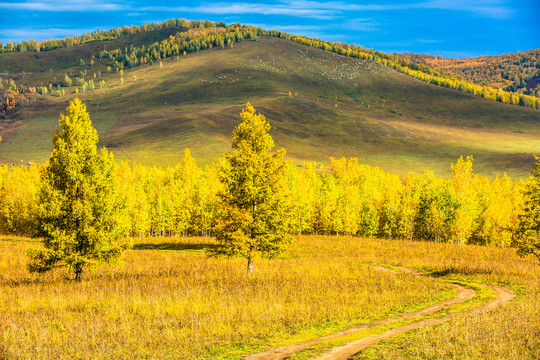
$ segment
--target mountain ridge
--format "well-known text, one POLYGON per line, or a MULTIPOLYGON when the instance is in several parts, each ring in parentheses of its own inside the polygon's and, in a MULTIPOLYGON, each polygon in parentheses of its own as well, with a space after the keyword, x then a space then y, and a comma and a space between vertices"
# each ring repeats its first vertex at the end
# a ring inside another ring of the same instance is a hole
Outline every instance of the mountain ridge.
MULTIPOLYGON (((374 61, 351 58, 279 38, 262 36, 256 39, 183 55, 136 67, 108 73, 104 70, 108 64, 95 58, 95 65, 85 64, 54 70, 53 75, 60 79, 64 72, 88 71, 88 78, 99 72, 108 85, 76 94, 70 92, 76 86, 62 88, 70 91, 63 96, 41 96, 34 102, 10 112, 0 125, 4 141, 0 146, 0 157, 3 163, 41 162, 47 159, 51 146, 50 139, 57 124, 59 114, 73 97, 78 96, 84 101, 99 132, 102 145, 108 146, 119 160, 128 160, 151 165, 173 165, 186 147, 191 148, 194 156, 204 163, 215 161, 229 149, 230 134, 237 122, 240 109, 248 100, 269 119, 277 146, 284 146, 288 151, 288 157, 299 164, 306 160, 326 164, 330 156, 358 157, 362 161, 402 175, 410 171, 432 170, 439 174, 448 174, 448 165, 461 156, 474 155, 478 172, 492 176, 506 172, 513 176, 526 177, 534 161, 533 153, 540 147, 540 111, 499 103, 417 80, 374 61)), ((52 75, 45 72, 36 73, 35 77, 52 75)))

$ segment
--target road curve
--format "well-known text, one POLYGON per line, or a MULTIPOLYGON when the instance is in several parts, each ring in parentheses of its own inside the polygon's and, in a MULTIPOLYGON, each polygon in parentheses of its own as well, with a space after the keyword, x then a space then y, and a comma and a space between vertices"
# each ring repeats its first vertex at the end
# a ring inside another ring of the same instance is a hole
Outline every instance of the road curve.
MULTIPOLYGON (((456 284, 451 284, 457 289, 458 293, 456 297, 415 312, 407 313, 398 317, 384 319, 374 322, 360 325, 322 337, 308 341, 271 349, 258 354, 244 356, 244 360, 277 360, 286 359, 295 353, 322 342, 322 341, 347 335, 366 329, 391 323, 393 322, 412 319, 435 313, 445 308, 473 299, 476 293, 472 288, 456 284)), ((379 341, 407 331, 448 321, 453 318, 474 312, 491 310, 513 299, 515 295, 511 290, 495 285, 489 285, 497 292, 498 296, 495 300, 490 303, 480 307, 461 313, 450 314, 440 318, 434 318, 422 320, 418 322, 396 328, 381 334, 370 336, 334 349, 329 353, 319 358, 322 359, 347 359, 357 353, 371 345, 379 341)), ((404 267, 399 268, 404 272, 420 276, 425 276, 425 274, 415 270, 404 267)), ((394 271, 384 267, 378 266, 372 266, 381 271, 394 271)))
POLYGON ((514 292, 509 289, 495 285, 487 285, 497 292, 498 297, 491 302, 487 304, 464 312, 449 314, 443 317, 426 319, 411 324, 398 327, 390 330, 382 334, 373 335, 345 345, 340 347, 335 348, 327 354, 315 359, 326 360, 343 360, 348 359, 376 342, 389 338, 398 334, 423 327, 439 324, 454 318, 473 313, 492 310, 512 300, 515 296, 514 292))

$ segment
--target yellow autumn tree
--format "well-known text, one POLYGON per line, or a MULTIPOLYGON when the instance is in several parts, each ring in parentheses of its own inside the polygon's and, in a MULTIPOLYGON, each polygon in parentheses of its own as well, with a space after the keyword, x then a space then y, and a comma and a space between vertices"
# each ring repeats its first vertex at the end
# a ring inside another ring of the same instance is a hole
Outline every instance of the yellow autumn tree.
POLYGON ((41 189, 39 197, 39 226, 44 239, 44 248, 29 250, 30 261, 29 271, 43 273, 63 265, 74 272, 76 281, 80 281, 85 268, 102 262, 109 263, 116 263, 125 247, 119 240, 125 232, 121 205, 118 201, 114 184, 114 174, 115 164, 111 154, 105 149, 97 150, 98 134, 93 127, 85 106, 79 99, 75 99, 68 107, 65 114, 60 116, 59 126, 53 138, 54 148, 48 163, 43 169, 41 177, 41 189))
POLYGON ((532 253, 540 262, 540 158, 535 158, 537 159, 527 184, 526 197, 524 212, 520 217, 520 221, 518 235, 519 240, 518 247, 518 253, 521 257, 532 253))
POLYGON ((272 154, 270 152, 275 144, 269 132, 271 127, 262 114, 257 114, 249 102, 240 114, 242 121, 233 132, 232 141, 232 152, 227 153, 226 160, 220 178, 224 188, 220 196, 220 209, 215 230, 219 248, 212 253, 232 256, 240 256, 247 259, 247 273, 253 272, 253 261, 256 255, 271 258, 279 254, 292 239, 289 233, 289 210, 286 205, 285 192, 286 181, 284 156, 286 152, 283 148, 272 154))

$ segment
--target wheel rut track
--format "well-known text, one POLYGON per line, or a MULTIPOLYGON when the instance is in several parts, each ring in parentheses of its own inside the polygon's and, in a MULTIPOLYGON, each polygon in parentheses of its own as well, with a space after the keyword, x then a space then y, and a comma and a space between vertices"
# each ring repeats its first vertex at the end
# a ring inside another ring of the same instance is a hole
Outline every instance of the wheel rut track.
MULTIPOLYGON (((446 300, 418 311, 407 313, 397 317, 383 319, 367 324, 363 324, 309 341, 294 344, 271 349, 259 354, 245 356, 243 360, 279 360, 286 359, 298 352, 327 340, 355 333, 356 332, 374 327, 388 324, 394 322, 413 319, 435 313, 441 310, 464 302, 473 299, 476 294, 475 290, 466 286, 455 284, 451 284, 458 292, 457 296, 452 299, 446 300)), ((488 285, 499 294, 496 299, 489 303, 464 312, 449 314, 443 317, 426 319, 389 330, 381 334, 372 335, 336 348, 316 359, 333 360, 341 360, 348 359, 364 349, 377 342, 408 331, 424 327, 443 323, 451 319, 473 313, 492 310, 512 300, 515 296, 514 292, 506 288, 495 285, 488 285)), ((419 276, 428 276, 418 271, 404 267, 399 267, 403 272, 413 274, 419 276)), ((380 266, 373 266, 376 270, 396 272, 387 268, 380 266)))

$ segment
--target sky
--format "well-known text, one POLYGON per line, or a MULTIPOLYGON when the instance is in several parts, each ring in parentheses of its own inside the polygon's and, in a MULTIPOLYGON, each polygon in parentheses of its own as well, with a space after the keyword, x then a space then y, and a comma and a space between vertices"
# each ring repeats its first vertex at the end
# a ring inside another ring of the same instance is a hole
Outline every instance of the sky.
POLYGON ((468 57, 499 54, 540 48, 540 0, 463 0, 313 1, 292 0, 272 1, 263 0, 241 1, 190 1, 94 0, 0 0, 0 41, 42 40, 77 35, 99 29, 103 30, 126 25, 137 25, 174 18, 219 21, 256 25, 266 29, 276 29, 290 33, 323 39, 329 41, 341 41, 390 53, 399 52, 425 53, 447 57, 468 57))

